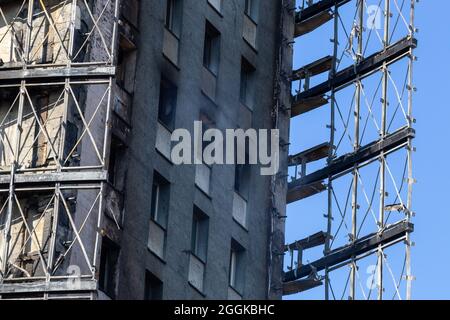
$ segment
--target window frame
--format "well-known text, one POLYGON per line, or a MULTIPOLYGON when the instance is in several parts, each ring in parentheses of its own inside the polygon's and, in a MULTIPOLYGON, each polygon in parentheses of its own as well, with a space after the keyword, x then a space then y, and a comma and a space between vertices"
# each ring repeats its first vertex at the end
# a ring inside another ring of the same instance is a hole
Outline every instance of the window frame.
POLYGON ((167 232, 169 215, 170 207, 171 186, 170 182, 157 172, 155 170, 153 177, 152 187, 150 220, 154 222, 166 232, 167 232), (167 212, 165 212, 163 217, 164 221, 161 221, 160 216, 161 187, 168 187, 167 194, 167 212), (156 196, 154 195, 155 187, 156 185, 156 196))
POLYGON ((258 9, 259 1, 257 0, 245 0, 244 7, 244 14, 250 19, 257 25, 258 23, 258 9))
POLYGON ((231 251, 230 262, 230 268, 229 283, 230 287, 234 289, 236 285, 236 278, 237 260, 237 253, 232 247, 231 251))
POLYGON ((218 77, 220 69, 221 51, 221 33, 213 24, 206 20, 205 26, 205 30, 203 54, 203 66, 212 74, 217 77, 218 77))
POLYGON ((198 259, 206 265, 208 257, 209 237, 209 217, 205 213, 195 206, 194 207, 193 218, 192 222, 191 235, 191 253, 198 259), (201 236, 203 236, 203 240, 205 241, 203 248, 200 246, 202 240, 201 236), (200 252, 200 250, 204 250, 204 253, 200 252), (204 232, 204 234, 201 233, 204 232))
POLYGON ((120 246, 115 243, 107 237, 103 237, 102 242, 100 258, 99 275, 99 282, 98 280, 99 289, 105 294, 112 299, 116 298, 117 277, 117 273, 120 256, 120 246), (114 265, 110 266, 111 259, 115 260, 114 261, 114 265))
POLYGON ((182 27, 182 15, 183 11, 182 4, 183 0, 166 0, 166 5, 165 18, 164 24, 166 29, 170 32, 178 39, 181 37, 182 27), (178 22, 178 26, 174 23, 178 22))
POLYGON ((163 299, 164 295, 164 282, 153 274, 150 271, 146 270, 145 275, 145 285, 144 296, 144 300, 149 301, 160 301, 163 299), (160 291, 159 295, 161 295, 157 298, 154 298, 152 293, 152 284, 156 284, 156 282, 159 287, 160 285, 160 291))
POLYGON ((233 239, 232 238, 231 244, 229 266, 229 287, 233 289, 237 293, 242 296, 243 296, 245 288, 245 269, 246 249, 233 239), (243 283, 238 283, 239 280, 243 283))
POLYGON ((245 106, 252 111, 254 110, 254 104, 255 106, 254 100, 255 98, 254 79, 256 72, 256 68, 244 57, 242 57, 241 62, 240 88, 240 102, 245 106))

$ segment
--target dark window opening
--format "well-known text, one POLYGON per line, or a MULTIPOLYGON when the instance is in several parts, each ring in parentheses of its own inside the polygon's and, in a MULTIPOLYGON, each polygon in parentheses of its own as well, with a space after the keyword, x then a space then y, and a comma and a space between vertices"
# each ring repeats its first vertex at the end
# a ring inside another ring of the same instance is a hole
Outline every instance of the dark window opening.
POLYGON ((254 85, 255 69, 247 60, 243 58, 241 66, 241 72, 240 95, 240 99, 242 103, 252 109, 254 104, 253 98, 254 100, 254 85))
POLYGON ((116 76, 116 83, 122 88, 130 94, 134 92, 136 64, 136 49, 133 44, 122 36, 120 38, 120 44, 118 52, 118 56, 116 76))
POLYGON ((173 130, 175 126, 175 119, 177 100, 177 87, 172 83, 168 80, 163 77, 162 76, 160 90, 159 110, 158 115, 159 121, 169 129, 173 130))
POLYGON ((120 250, 119 246, 104 236, 102 243, 100 265, 99 286, 100 290, 107 294, 110 298, 115 299, 116 297, 116 289, 117 269, 120 250))
POLYGON ((144 299, 147 300, 162 300, 163 298, 163 282, 158 278, 151 273, 147 271, 146 273, 145 282, 145 292, 144 299))
POLYGON ((168 30, 170 30, 175 36, 180 37, 181 32, 182 10, 182 0, 167 0, 166 15, 165 20, 165 24, 168 30))
POLYGON ((132 24, 136 29, 139 25, 140 0, 126 0, 128 1, 123 1, 121 2, 122 10, 122 14, 126 20, 132 24))
POLYGON ((235 191, 245 199, 249 198, 248 197, 250 187, 251 177, 251 165, 247 164, 236 164, 235 169, 235 186, 234 184, 235 191))
POLYGON ((109 181, 117 190, 121 191, 124 189, 125 185, 126 155, 126 147, 124 143, 118 138, 112 135, 110 154, 108 172, 108 177, 109 181))
POLYGON ((220 57, 220 33, 212 24, 207 21, 206 23, 205 32, 204 51, 203 62, 205 67, 209 70, 215 75, 218 76, 220 57))
POLYGON ((257 21, 258 11, 258 0, 245 0, 245 14, 251 18, 252 20, 256 22, 257 21))

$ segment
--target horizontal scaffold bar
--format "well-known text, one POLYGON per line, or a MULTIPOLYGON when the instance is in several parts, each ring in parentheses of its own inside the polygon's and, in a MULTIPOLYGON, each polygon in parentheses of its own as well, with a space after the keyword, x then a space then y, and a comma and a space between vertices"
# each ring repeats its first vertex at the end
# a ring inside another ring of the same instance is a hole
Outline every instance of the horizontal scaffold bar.
POLYGON ((392 45, 382 51, 376 53, 366 58, 356 65, 353 65, 341 71, 337 72, 334 77, 310 89, 300 93, 294 97, 293 105, 294 105, 303 100, 324 95, 333 89, 338 90, 343 88, 355 81, 357 78, 362 79, 368 76, 381 67, 386 63, 387 65, 391 64, 400 58, 408 54, 409 50, 417 46, 417 40, 413 38, 407 37, 392 45))
POLYGON ((323 159, 327 157, 330 153, 331 145, 327 142, 304 151, 295 155, 290 156, 289 159, 289 166, 296 166, 300 165, 304 163, 309 163, 323 159))
POLYGON ((334 6, 338 6, 339 7, 351 1, 352 0, 321 0, 316 3, 311 5, 296 13, 296 23, 301 23, 315 16, 333 8, 334 6))
POLYGON ((0 295, 15 294, 20 294, 24 293, 29 294, 33 293, 70 292, 82 292, 97 291, 97 282, 93 280, 77 279, 73 279, 69 278, 56 281, 47 282, 45 281, 23 282, 16 282, 6 283, 0 284, 0 295))
POLYGON ((62 79, 70 78, 74 80, 80 80, 97 79, 114 77, 116 72, 116 68, 109 66, 88 66, 78 67, 72 66, 74 67, 52 67, 40 68, 18 69, 4 69, 0 68, 0 83, 15 83, 24 80, 34 82, 38 81, 47 82, 58 81, 62 79))
MULTIPOLYGON (((85 184, 95 182, 106 182, 108 175, 107 171, 101 170, 97 171, 77 172, 46 173, 18 174, 14 175, 14 185, 25 185, 29 184, 34 185, 38 184, 45 185, 57 183, 76 183, 85 184)), ((7 174, 8 175, 0 175, 0 185, 5 185, 10 184, 11 180, 11 175, 7 174)))
POLYGON ((301 240, 299 240, 294 243, 285 246, 285 252, 297 250, 305 250, 309 249, 325 244, 325 242, 327 238, 327 233, 323 232, 319 232, 306 238, 301 240))
POLYGON ((328 71, 331 70, 332 66, 333 57, 331 56, 327 56, 325 57, 317 60, 294 71, 293 73, 292 80, 295 81, 299 80, 304 79, 309 76, 315 76, 328 71))
POLYGON ((358 164, 363 164, 378 157, 383 153, 389 153, 407 143, 409 139, 415 138, 415 130, 409 127, 405 127, 388 136, 383 139, 372 143, 360 149, 356 152, 344 155, 336 159, 326 167, 302 178, 289 183, 289 190, 292 190, 306 186, 316 182, 322 181, 330 177, 345 173, 353 168, 358 164))
POLYGON ((405 236, 408 233, 414 231, 414 225, 406 221, 402 221, 387 227, 381 233, 374 233, 358 240, 353 243, 330 252, 328 255, 310 264, 302 266, 298 269, 287 272, 284 275, 284 282, 289 282, 301 279, 309 276, 313 273, 321 271, 326 268, 330 268, 337 265, 370 252, 376 249, 380 246, 385 246, 391 244, 405 236))
POLYGON ((296 281, 288 282, 283 284, 283 296, 287 296, 304 292, 313 289, 322 285, 324 284, 321 280, 312 278, 306 278, 308 279, 304 279, 296 281))

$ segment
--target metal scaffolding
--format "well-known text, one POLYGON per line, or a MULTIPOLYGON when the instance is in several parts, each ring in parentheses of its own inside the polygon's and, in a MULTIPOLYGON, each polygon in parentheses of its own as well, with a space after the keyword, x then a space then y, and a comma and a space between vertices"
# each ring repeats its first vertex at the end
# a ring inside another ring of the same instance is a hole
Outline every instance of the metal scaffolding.
POLYGON ((412 194, 414 182, 412 161, 414 132, 413 103, 413 76, 414 50, 416 46, 414 19, 415 0, 379 0, 372 6, 365 0, 323 0, 315 2, 303 0, 296 17, 295 36, 301 37, 327 25, 333 30, 332 53, 293 72, 292 81, 299 83, 298 90, 293 97, 292 117, 307 117, 309 112, 329 107, 331 116, 327 127, 330 131, 330 141, 289 157, 289 161, 293 174, 287 197, 288 204, 321 194, 326 194, 326 230, 286 246, 285 252, 290 257, 284 275, 284 295, 296 294, 324 285, 326 299, 370 299, 374 298, 383 299, 411 299, 412 272, 411 267, 411 234, 414 230, 413 223, 412 194), (313 258, 313 262, 303 263, 309 249, 324 246, 323 257, 313 258), (307 165, 319 161, 326 163, 324 168, 311 173, 307 173, 307 165), (367 268, 368 278, 364 279, 360 268, 367 268), (399 249, 401 242, 405 245, 404 255, 399 249))
POLYGON ((38 0, 0 1, 0 209, 0 299, 15 299, 94 298, 98 285, 100 250, 104 224, 103 219, 107 199, 111 194, 108 173, 111 139, 114 121, 113 109, 115 93, 118 89, 115 80, 119 33, 119 0, 38 0))

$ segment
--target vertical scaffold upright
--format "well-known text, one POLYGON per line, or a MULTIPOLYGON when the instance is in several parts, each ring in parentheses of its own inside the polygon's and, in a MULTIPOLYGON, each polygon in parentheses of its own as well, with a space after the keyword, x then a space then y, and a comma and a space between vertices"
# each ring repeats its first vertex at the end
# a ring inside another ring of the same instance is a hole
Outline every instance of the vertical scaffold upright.
MULTIPOLYGON (((416 46, 414 19, 415 0, 378 0, 371 4, 366 0, 333 0, 303 1, 296 15, 295 36, 303 56, 309 51, 300 37, 313 32, 321 33, 326 25, 333 30, 331 54, 293 71, 291 80, 299 86, 293 97, 291 117, 307 117, 309 112, 322 112, 329 106, 331 117, 327 127, 330 131, 330 141, 288 157, 293 178, 288 187, 287 203, 291 204, 315 196, 325 195, 320 203, 326 203, 326 230, 285 246, 287 264, 284 274, 284 295, 301 293, 325 285, 325 299, 411 299, 411 286, 413 279, 411 267, 411 234, 414 230, 413 224, 412 193, 414 184, 412 158, 414 150, 413 141, 415 136, 413 112, 413 76, 414 50, 416 46), (316 165, 321 161, 326 165, 321 169, 308 174, 306 164, 316 165), (401 250, 400 243, 405 243, 406 251, 401 250), (317 248, 323 248, 317 258, 317 248)), ((314 42, 319 47, 320 40, 314 37, 314 42)), ((301 204, 296 204, 295 209, 302 210, 301 204)))

